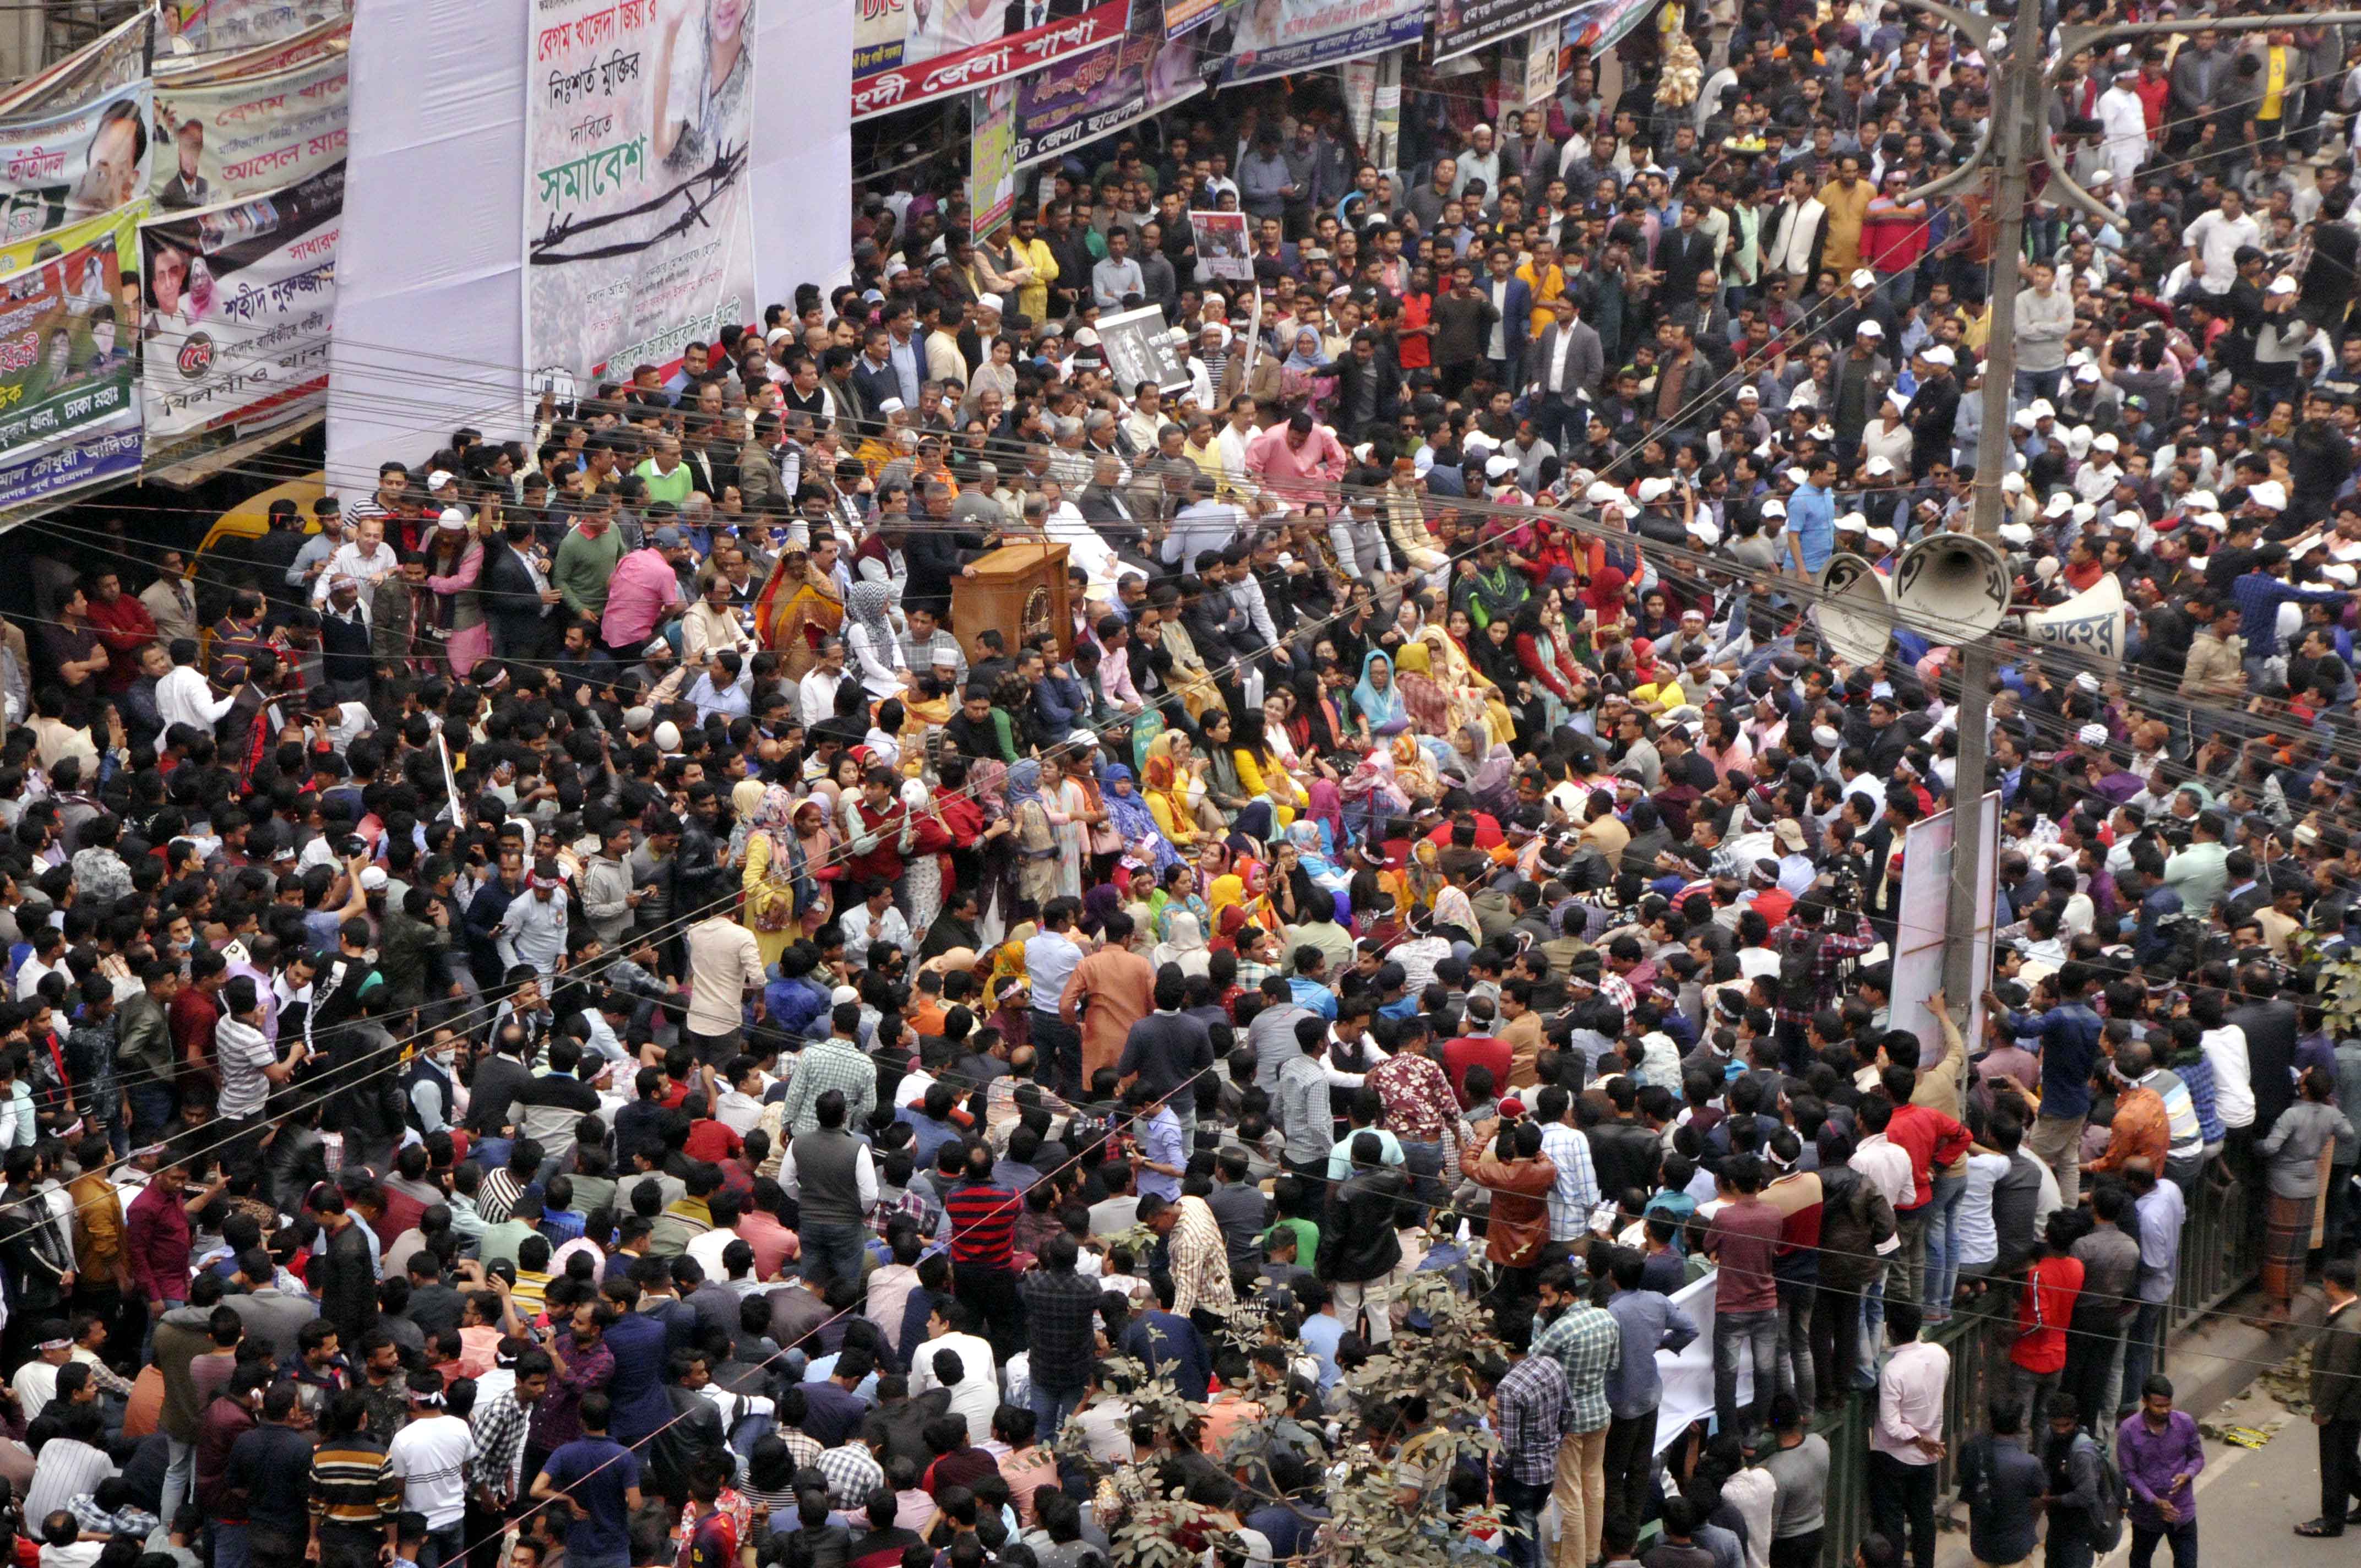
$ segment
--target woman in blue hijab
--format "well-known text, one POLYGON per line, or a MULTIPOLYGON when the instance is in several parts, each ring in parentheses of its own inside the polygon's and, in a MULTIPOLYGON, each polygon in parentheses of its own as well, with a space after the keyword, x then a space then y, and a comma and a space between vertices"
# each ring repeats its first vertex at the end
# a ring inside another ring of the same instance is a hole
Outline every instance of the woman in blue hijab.
POLYGON ((1392 662, 1383 651, 1373 650, 1366 656, 1359 681, 1354 690, 1354 707, 1365 730, 1365 739, 1375 744, 1403 731, 1410 725, 1406 705, 1393 679, 1392 662))
POLYGON ((1179 855, 1159 828, 1146 800, 1137 791, 1132 769, 1121 763, 1102 763, 1097 773, 1102 800, 1126 851, 1135 857, 1147 856, 1147 869, 1159 877, 1167 867, 1179 862, 1179 855))

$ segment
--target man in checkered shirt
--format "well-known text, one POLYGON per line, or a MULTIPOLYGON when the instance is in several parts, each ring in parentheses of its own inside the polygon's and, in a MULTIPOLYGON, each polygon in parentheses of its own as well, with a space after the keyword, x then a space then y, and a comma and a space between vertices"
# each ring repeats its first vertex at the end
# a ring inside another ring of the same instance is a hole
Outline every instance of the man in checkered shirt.
POLYGON ((1588 1299, 1588 1292, 1571 1266, 1559 1265, 1543 1271, 1538 1281, 1543 1323, 1533 1341, 1532 1356, 1555 1360, 1568 1387, 1564 1435, 1556 1454, 1554 1493, 1562 1519, 1556 1568, 1579 1568, 1598 1559, 1604 1519, 1605 1441, 1611 1416, 1605 1384, 1620 1354, 1620 1333, 1612 1315, 1588 1299))
POLYGON ((1530 1354, 1532 1325, 1518 1312, 1500 1313, 1495 1331, 1506 1353, 1506 1359, 1489 1359, 1474 1369, 1477 1384, 1491 1401, 1499 1450, 1493 1462, 1496 1493, 1507 1508, 1512 1530, 1508 1549, 1514 1568, 1541 1568, 1539 1519, 1554 1484, 1569 1394, 1564 1371, 1554 1357, 1530 1354))

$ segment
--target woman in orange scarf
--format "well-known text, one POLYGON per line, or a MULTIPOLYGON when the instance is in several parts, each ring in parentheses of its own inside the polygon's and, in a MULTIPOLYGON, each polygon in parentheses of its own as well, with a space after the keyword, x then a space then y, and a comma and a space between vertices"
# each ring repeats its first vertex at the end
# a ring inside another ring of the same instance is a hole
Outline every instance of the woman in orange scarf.
POLYGON ((781 676, 790 681, 798 680, 817 663, 818 645, 828 637, 840 632, 847 609, 833 580, 813 569, 807 551, 792 548, 782 553, 756 602, 758 634, 763 645, 782 653, 781 676))

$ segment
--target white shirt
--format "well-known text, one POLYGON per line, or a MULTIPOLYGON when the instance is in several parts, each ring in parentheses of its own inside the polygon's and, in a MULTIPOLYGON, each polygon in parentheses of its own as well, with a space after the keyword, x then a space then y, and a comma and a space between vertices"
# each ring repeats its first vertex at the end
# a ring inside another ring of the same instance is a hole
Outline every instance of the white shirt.
POLYGON ((2198 257, 2200 284, 2209 294, 2226 294, 2235 280, 2235 253, 2243 246, 2261 246, 2262 229, 2251 214, 2244 214, 2233 221, 2217 209, 2202 214, 2184 231, 2184 241, 2198 257))
POLYGON ((209 734, 215 723, 231 710, 236 693, 214 699, 207 680, 193 665, 178 665, 159 682, 156 690, 157 709, 168 730, 175 724, 185 724, 209 734))
POLYGON ((312 595, 315 608, 325 603, 335 580, 348 576, 366 589, 399 569, 399 556, 393 549, 381 541, 373 552, 363 551, 357 542, 344 543, 331 555, 327 568, 315 579, 312 595))
POLYGON ((689 1240, 685 1254, 698 1263, 708 1281, 719 1283, 728 1281, 729 1276, 721 1255, 728 1246, 742 1239, 734 1229, 713 1228, 689 1240))
POLYGON ((829 673, 823 668, 815 668, 803 676, 797 687, 804 723, 808 728, 834 716, 836 694, 840 685, 848 677, 845 672, 829 673))
POLYGON ((958 1387, 951 1388, 949 1412, 966 1416, 971 1432, 988 1432, 1000 1398, 995 1362, 989 1343, 974 1335, 953 1332, 928 1340, 915 1350, 909 1391, 916 1398, 944 1385, 936 1376, 934 1362, 946 1350, 959 1356, 963 1375, 958 1387))
POLYGON ((2251 1127, 2257 1110, 2253 1091, 2247 1043, 2242 1026, 2227 1025, 2201 1034, 2200 1047, 2213 1072, 2217 1114, 2225 1128, 2251 1127))
POLYGON ((460 1523, 465 1512, 465 1474, 471 1436, 468 1422, 438 1411, 422 1419, 414 1419, 397 1432, 388 1451, 389 1471, 405 1483, 404 1508, 424 1514, 429 1530, 460 1523))
POLYGON ((56 1398, 59 1367, 37 1358, 19 1367, 10 1384, 21 1405, 25 1420, 29 1423, 56 1398))

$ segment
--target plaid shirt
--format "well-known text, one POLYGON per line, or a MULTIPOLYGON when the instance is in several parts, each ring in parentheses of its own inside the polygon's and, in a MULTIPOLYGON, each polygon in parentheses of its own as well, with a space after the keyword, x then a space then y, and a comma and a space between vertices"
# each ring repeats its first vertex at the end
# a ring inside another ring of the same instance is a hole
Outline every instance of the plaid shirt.
POLYGON ((1565 1372, 1550 1356, 1533 1354, 1518 1363, 1495 1388, 1501 1469, 1510 1478, 1525 1485, 1549 1483, 1554 1477, 1569 1396, 1565 1372))
POLYGON ((1600 1193, 1588 1140, 1580 1131, 1561 1122, 1543 1124, 1542 1152, 1555 1166, 1556 1180, 1548 1197, 1551 1239, 1564 1242, 1581 1236, 1587 1229, 1589 1212, 1599 1201, 1600 1193))
POLYGON ((876 1104, 877 1081, 875 1062, 851 1041, 832 1036, 805 1049, 794 1058, 794 1069, 784 1102, 782 1124, 789 1139, 817 1129, 817 1102, 829 1089, 842 1091, 847 1106, 846 1127, 859 1127, 876 1104))
POLYGON ((825 1479, 830 1505, 840 1510, 862 1507, 870 1494, 885 1484, 884 1471, 868 1449, 856 1439, 838 1447, 825 1450, 814 1464, 825 1479))
MULTIPOLYGON (((1025 1307, 1032 1378, 1036 1385, 1062 1391, 1083 1387, 1093 1350, 1094 1332, 1102 1293, 1095 1280, 1069 1271, 1052 1272, 1029 1271, 1017 1277, 1018 1293, 1025 1307)), ((1054 1440, 1056 1433, 1044 1433, 1044 1441, 1054 1440)))
POLYGON ((1867 952, 1879 939, 1864 916, 1855 916, 1856 929, 1849 934, 1824 927, 1814 959, 1809 979, 1813 998, 1810 1006, 1792 1007, 1784 1001, 1784 987, 1777 987, 1782 998, 1774 1012, 1778 1020, 1797 1025, 1807 1025, 1812 1014, 1827 1003, 1837 966, 1867 952))
POLYGON ((83 1533, 97 1535, 117 1535, 144 1540, 157 1529, 159 1521, 156 1516, 128 1505, 116 1513, 108 1513, 96 1504, 93 1494, 82 1493, 70 1498, 67 1507, 83 1533))
POLYGON ((1570 1434, 1586 1433, 1608 1425, 1612 1414, 1606 1392, 1606 1378, 1620 1356, 1622 1337, 1613 1317, 1604 1310, 1583 1303, 1573 1306, 1545 1326, 1533 1341, 1530 1359, 1553 1358, 1564 1373, 1567 1392, 1565 1431, 1570 1434))
POLYGON ((521 1464, 530 1422, 529 1408, 517 1400, 512 1390, 501 1394, 471 1412, 467 1478, 470 1484, 506 1504, 517 1497, 521 1464))

